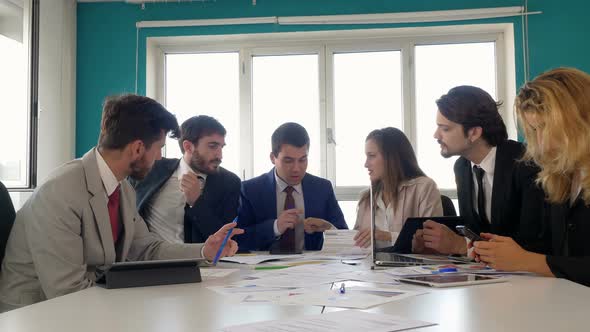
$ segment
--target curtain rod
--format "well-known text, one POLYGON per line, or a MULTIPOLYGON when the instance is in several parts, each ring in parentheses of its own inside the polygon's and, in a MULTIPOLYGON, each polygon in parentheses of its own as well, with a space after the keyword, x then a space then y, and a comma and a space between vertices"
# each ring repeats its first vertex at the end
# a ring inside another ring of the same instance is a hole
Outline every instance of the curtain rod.
POLYGON ((512 7, 505 7, 474 9, 411 12, 395 13, 369 14, 347 15, 301 16, 294 16, 280 17, 276 16, 264 17, 252 17, 217 19, 175 20, 153 21, 140 21, 136 23, 136 28, 177 27, 233 25, 264 24, 293 25, 318 25, 341 24, 381 24, 404 23, 441 22, 508 17, 537 14, 543 13, 539 11, 533 12, 524 12, 524 7, 520 6, 514 6, 512 7))

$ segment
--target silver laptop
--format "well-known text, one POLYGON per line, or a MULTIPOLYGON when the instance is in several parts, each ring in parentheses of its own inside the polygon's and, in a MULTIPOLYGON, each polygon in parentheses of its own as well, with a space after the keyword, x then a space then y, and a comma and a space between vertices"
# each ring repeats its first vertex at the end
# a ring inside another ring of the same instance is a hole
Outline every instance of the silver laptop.
POLYGON ((376 246, 377 242, 375 238, 375 206, 373 200, 373 194, 372 185, 370 185, 370 198, 371 242, 372 268, 379 266, 400 267, 439 264, 444 264, 450 262, 445 256, 439 258, 441 259, 433 258, 417 258, 416 255, 396 253, 394 252, 380 251, 376 246))

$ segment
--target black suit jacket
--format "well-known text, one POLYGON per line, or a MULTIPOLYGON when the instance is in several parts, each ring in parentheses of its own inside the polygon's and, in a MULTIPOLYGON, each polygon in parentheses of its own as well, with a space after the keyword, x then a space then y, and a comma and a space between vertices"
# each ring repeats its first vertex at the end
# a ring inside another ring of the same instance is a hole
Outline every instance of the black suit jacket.
MULTIPOLYGON (((236 217, 239 204, 241 181, 235 174, 219 166, 219 172, 214 174, 208 174, 203 192, 192 208, 185 206, 184 231, 185 243, 202 243, 222 226, 230 222, 236 217)), ((180 159, 170 159, 164 158, 155 162, 153 169, 141 182, 130 181, 136 189, 137 197, 137 208, 149 227, 147 204, 162 187, 178 167, 180 159)))
POLYGON ((546 261, 553 274, 557 277, 561 278, 565 278, 590 287, 590 243, 587 241, 590 236, 590 206, 586 206, 582 199, 578 199, 572 207, 569 206, 569 202, 554 205, 546 204, 545 209, 545 226, 544 239, 545 249, 543 253, 547 254, 546 261))
POLYGON ((536 166, 518 161, 523 155, 525 148, 523 144, 509 140, 497 146, 492 193, 491 219, 489 224, 481 222, 475 210, 473 202, 475 193, 474 188, 471 162, 461 156, 456 162, 454 168, 456 180, 460 214, 464 219, 467 226, 477 233, 484 232, 489 232, 500 235, 512 237, 520 244, 527 249, 538 248, 542 241, 541 235, 543 226, 542 217, 544 194, 542 190, 535 182, 536 176, 539 170, 536 166))

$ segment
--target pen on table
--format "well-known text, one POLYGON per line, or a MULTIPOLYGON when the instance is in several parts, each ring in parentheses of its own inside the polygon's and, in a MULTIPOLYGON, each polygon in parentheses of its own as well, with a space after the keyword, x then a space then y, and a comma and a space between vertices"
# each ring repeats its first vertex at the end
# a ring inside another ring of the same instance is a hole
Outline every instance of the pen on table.
POLYGON ((434 272, 437 273, 447 273, 458 272, 457 268, 441 268, 434 272))
POLYGON ((345 292, 345 283, 342 283, 339 289, 340 294, 344 294, 345 292))
POLYGON ((213 265, 216 265, 224 248, 225 247, 230 236, 233 231, 233 229, 232 227, 227 233, 220 246, 220 247, 217 252, 213 261, 213 265))

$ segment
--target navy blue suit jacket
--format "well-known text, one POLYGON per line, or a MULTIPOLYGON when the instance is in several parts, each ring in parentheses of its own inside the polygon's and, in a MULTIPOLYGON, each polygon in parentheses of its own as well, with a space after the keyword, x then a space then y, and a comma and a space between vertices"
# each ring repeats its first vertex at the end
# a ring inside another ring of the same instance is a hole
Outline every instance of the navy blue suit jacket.
MULTIPOLYGON (((270 172, 249 180, 242 182, 240 208, 238 214, 238 227, 243 228, 246 233, 235 237, 241 250, 269 250, 272 244, 276 239, 273 228, 274 222, 277 218, 276 185, 275 173, 274 167, 270 172)), ((302 181, 305 211, 305 217, 314 217, 323 219, 331 223, 338 229, 348 229, 342 212, 338 204, 330 181, 306 173, 302 181)), ((312 234, 305 234, 305 250, 321 250, 323 243, 323 233, 319 232, 312 234)))
MULTIPOLYGON (((185 206, 184 231, 185 243, 202 243, 225 224, 231 222, 236 216, 239 203, 240 179, 233 173, 219 166, 219 171, 214 174, 209 174, 203 191, 193 207, 185 206)), ((168 180, 178 167, 180 159, 163 159, 156 161, 150 173, 140 182, 130 181, 137 193, 137 207, 140 214, 147 222, 149 211, 147 207, 149 202, 168 180)))

